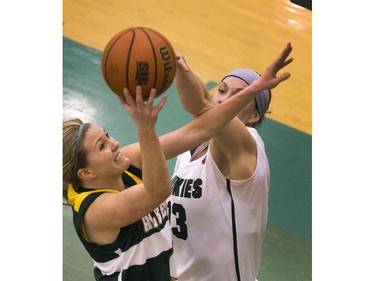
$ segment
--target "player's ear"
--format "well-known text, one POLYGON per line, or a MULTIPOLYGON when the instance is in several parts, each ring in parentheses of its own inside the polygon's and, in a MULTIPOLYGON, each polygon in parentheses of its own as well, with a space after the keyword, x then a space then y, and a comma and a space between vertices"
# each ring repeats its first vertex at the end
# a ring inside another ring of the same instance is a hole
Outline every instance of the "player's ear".
POLYGON ((81 180, 88 181, 96 178, 96 174, 91 170, 86 168, 82 168, 78 170, 77 173, 78 176, 81 180))
POLYGON ((254 124, 258 122, 260 120, 260 116, 258 112, 259 111, 257 111, 253 113, 250 117, 248 121, 248 123, 254 124))

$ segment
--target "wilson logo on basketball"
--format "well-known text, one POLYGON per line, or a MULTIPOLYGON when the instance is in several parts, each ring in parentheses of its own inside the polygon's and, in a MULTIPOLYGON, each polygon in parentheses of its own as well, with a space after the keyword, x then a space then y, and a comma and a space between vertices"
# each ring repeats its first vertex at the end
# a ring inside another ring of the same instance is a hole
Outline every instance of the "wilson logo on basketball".
POLYGON ((164 91, 169 85, 168 85, 170 80, 168 78, 171 74, 173 70, 171 58, 171 55, 167 47, 168 46, 163 46, 163 47, 159 49, 159 51, 161 55, 162 60, 164 61, 163 72, 163 79, 160 91, 164 91))
POLYGON ((149 65, 147 61, 137 61, 137 65, 136 80, 138 85, 146 85, 148 81, 149 77, 149 65))

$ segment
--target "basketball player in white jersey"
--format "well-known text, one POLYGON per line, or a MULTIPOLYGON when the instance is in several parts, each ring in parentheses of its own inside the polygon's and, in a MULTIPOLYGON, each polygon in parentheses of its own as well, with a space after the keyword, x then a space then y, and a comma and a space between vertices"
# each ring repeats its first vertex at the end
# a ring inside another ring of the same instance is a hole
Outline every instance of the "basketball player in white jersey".
MULTIPOLYGON (((178 156, 172 180, 172 193, 168 203, 173 242, 174 253, 171 260, 171 275, 182 281, 255 281, 260 268, 262 249, 262 243, 266 229, 268 210, 268 196, 270 181, 270 170, 264 144, 256 129, 261 123, 271 101, 271 91, 266 89, 252 99, 238 115, 218 132, 213 138, 194 149, 178 156)), ((249 69, 236 69, 225 75, 218 86, 218 91, 211 99, 202 82, 188 67, 182 56, 178 54, 178 68, 175 82, 183 106, 195 118, 199 116, 208 108, 226 102, 261 77, 257 73, 249 69)), ((284 51, 288 56, 291 51, 291 47, 289 43, 284 51)), ((283 67, 293 60, 289 59, 283 67)))

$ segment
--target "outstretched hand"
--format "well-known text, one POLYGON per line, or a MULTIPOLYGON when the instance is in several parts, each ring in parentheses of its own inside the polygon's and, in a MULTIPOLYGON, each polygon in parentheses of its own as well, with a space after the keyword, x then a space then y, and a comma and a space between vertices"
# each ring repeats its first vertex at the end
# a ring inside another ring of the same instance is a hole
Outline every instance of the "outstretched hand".
POLYGON ((151 90, 149 98, 147 102, 144 102, 142 96, 142 87, 137 85, 136 90, 136 100, 131 96, 129 90, 126 88, 123 89, 124 98, 119 97, 120 102, 124 108, 128 113, 132 119, 138 129, 146 129, 154 127, 157 120, 158 115, 160 111, 164 106, 167 100, 167 96, 163 96, 160 102, 155 106, 153 105, 156 93, 155 89, 151 90))
POLYGON ((262 89, 259 90, 268 89, 272 89, 282 82, 286 80, 291 76, 289 72, 282 73, 281 75, 277 76, 278 71, 282 69, 293 61, 293 58, 288 58, 292 50, 291 42, 288 42, 286 46, 278 57, 274 61, 272 64, 270 64, 262 75, 261 78, 253 82, 262 89))

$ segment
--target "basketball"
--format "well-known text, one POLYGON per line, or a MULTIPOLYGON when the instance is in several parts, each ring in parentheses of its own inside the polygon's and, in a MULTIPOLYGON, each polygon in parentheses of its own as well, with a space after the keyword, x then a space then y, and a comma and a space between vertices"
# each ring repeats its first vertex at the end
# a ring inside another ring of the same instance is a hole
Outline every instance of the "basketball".
POLYGON ((117 95, 124 99, 123 88, 128 88, 131 95, 135 98, 136 94, 136 85, 142 85, 142 94, 143 100, 148 100, 149 95, 152 88, 156 88, 156 96, 160 96, 169 88, 173 81, 176 73, 176 62, 175 53, 172 45, 167 38, 157 31, 146 27, 135 27, 125 29, 114 36, 107 44, 103 52, 101 63, 103 77, 110 89, 117 95))

